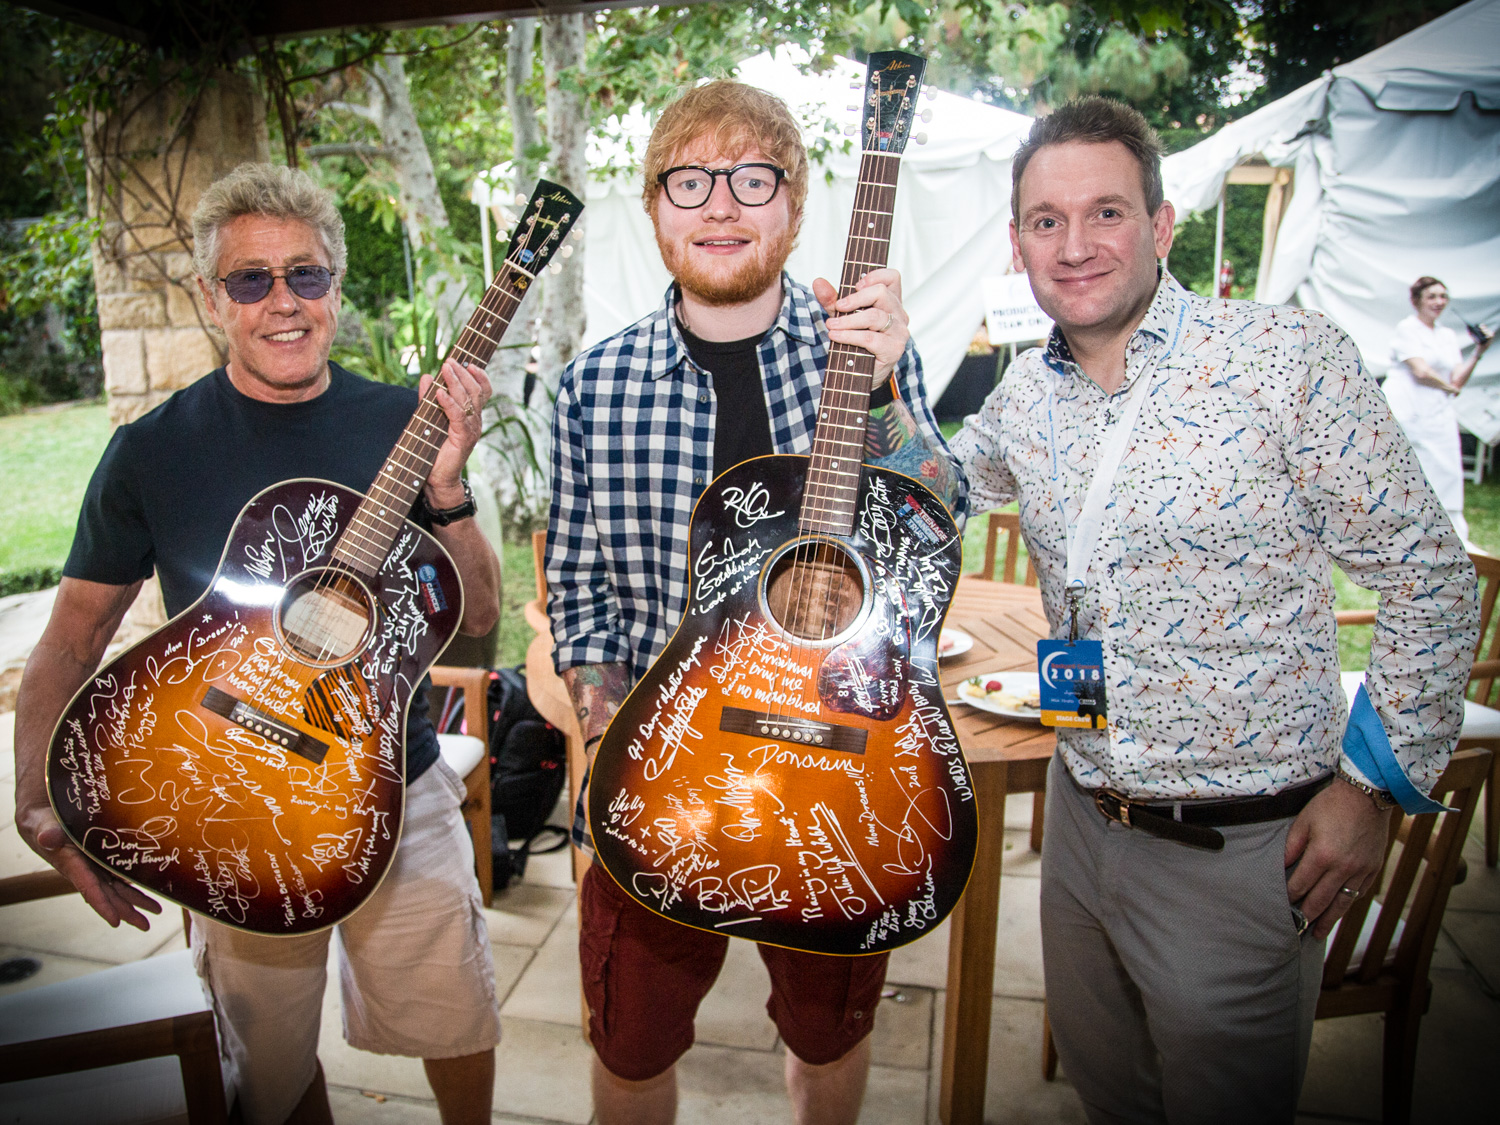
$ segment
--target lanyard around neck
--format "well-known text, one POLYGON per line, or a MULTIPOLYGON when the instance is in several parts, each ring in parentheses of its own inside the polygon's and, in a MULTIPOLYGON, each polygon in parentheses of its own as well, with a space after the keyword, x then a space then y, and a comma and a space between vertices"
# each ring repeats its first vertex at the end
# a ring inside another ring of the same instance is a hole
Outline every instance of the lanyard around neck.
POLYGON ((1067 547, 1066 594, 1070 616, 1070 641, 1077 641, 1077 618, 1078 606, 1087 588, 1087 578, 1092 558, 1102 532, 1103 517, 1118 469, 1159 361, 1159 356, 1138 377, 1127 398, 1121 416, 1106 438, 1091 483, 1085 495, 1076 529, 1070 526, 1057 463, 1057 447, 1054 416, 1055 397, 1055 377, 1048 382, 1048 416, 1051 442, 1053 492, 1059 506, 1067 547))

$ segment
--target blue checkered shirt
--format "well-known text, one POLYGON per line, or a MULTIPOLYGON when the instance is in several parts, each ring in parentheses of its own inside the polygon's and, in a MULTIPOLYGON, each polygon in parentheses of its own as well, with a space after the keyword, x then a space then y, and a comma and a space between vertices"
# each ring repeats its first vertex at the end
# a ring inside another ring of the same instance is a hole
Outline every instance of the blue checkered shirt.
MULTIPOLYGON (((638 680, 665 645, 684 613, 688 592, 688 536, 693 506, 712 479, 716 407, 711 374, 693 362, 676 323, 674 285, 654 313, 576 357, 560 379, 552 431, 552 498, 545 564, 556 669, 560 672, 574 665, 625 662, 638 680)), ((806 455, 810 452, 827 352, 826 316, 810 290, 783 276, 784 300, 776 323, 760 344, 759 359, 775 452, 806 455)), ((927 404, 920 359, 910 342, 893 375, 899 394, 918 423, 921 438, 872 463, 931 482, 935 457, 951 459, 927 404)), ((958 515, 963 511, 968 486, 954 464, 958 495, 942 497, 958 515)))

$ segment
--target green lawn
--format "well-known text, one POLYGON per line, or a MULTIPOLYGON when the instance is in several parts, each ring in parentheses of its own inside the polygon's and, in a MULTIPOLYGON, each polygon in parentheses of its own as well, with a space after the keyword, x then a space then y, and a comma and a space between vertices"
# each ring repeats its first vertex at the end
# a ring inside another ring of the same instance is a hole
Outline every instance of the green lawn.
POLYGON ((0 500, 0 575, 62 565, 71 545, 78 512, 87 483, 111 433, 104 404, 88 403, 56 409, 0 417, 0 480, 5 481, 0 500))

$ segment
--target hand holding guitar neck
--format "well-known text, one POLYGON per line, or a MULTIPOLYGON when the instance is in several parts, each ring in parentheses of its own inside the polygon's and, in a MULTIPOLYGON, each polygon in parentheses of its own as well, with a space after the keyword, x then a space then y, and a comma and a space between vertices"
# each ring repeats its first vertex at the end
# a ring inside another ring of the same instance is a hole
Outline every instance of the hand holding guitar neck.
POLYGON ((814 293, 830 316, 827 324, 832 342, 866 349, 877 358, 872 379, 872 387, 878 387, 892 374, 910 339, 909 319, 901 300, 901 280, 899 272, 890 268, 880 268, 863 275, 855 282, 854 292, 840 298, 830 283, 820 277, 813 282, 814 293))

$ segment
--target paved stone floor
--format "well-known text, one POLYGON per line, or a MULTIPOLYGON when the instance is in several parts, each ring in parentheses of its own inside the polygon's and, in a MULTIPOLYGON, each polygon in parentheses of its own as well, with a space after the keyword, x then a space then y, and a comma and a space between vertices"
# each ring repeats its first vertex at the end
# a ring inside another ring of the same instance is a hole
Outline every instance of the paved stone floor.
MULTIPOLYGON (((504 1025, 495 1086, 495 1121, 584 1125, 592 1119, 587 1079, 589 1051, 581 1033, 574 894, 566 857, 562 854, 534 858, 524 882, 499 895, 488 917, 504 1025)), ((1489 1072, 1500 1044, 1500 873, 1483 868, 1476 825, 1467 849, 1470 879, 1453 893, 1433 968, 1434 999, 1422 1029, 1416 1109, 1417 1122, 1493 1121, 1495 1101, 1489 1072)), ((1031 798, 1021 795, 1008 806, 1001 928, 997 949, 986 1122, 991 1123, 1083 1122, 1082 1108, 1065 1075, 1050 1085, 1041 1079, 1042 975, 1037 917, 1039 860, 1026 845, 1031 798)), ((699 1014, 699 1042, 680 1064, 683 1125, 771 1125, 788 1121, 779 1039, 764 1010, 766 984, 760 961, 748 943, 732 942, 724 973, 699 1014)), ((893 955, 888 993, 877 1017, 870 1088, 860 1120, 869 1125, 915 1125, 935 1121, 947 946, 946 928, 893 955)), ((30 987, 180 947, 182 931, 169 910, 148 934, 110 930, 76 898, 9 907, 0 916, 0 959, 23 952, 43 962, 42 972, 12 989, 30 987)), ((354 1125, 403 1125, 439 1122, 419 1062, 358 1052, 342 1043, 338 997, 326 998, 321 1050, 337 1121, 354 1125)), ((1357 1017, 1317 1024, 1301 1122, 1379 1121, 1381 1018, 1357 1017)), ((12 819, 12 714, 0 714, 0 877, 36 869, 41 864, 19 841, 12 819)))

